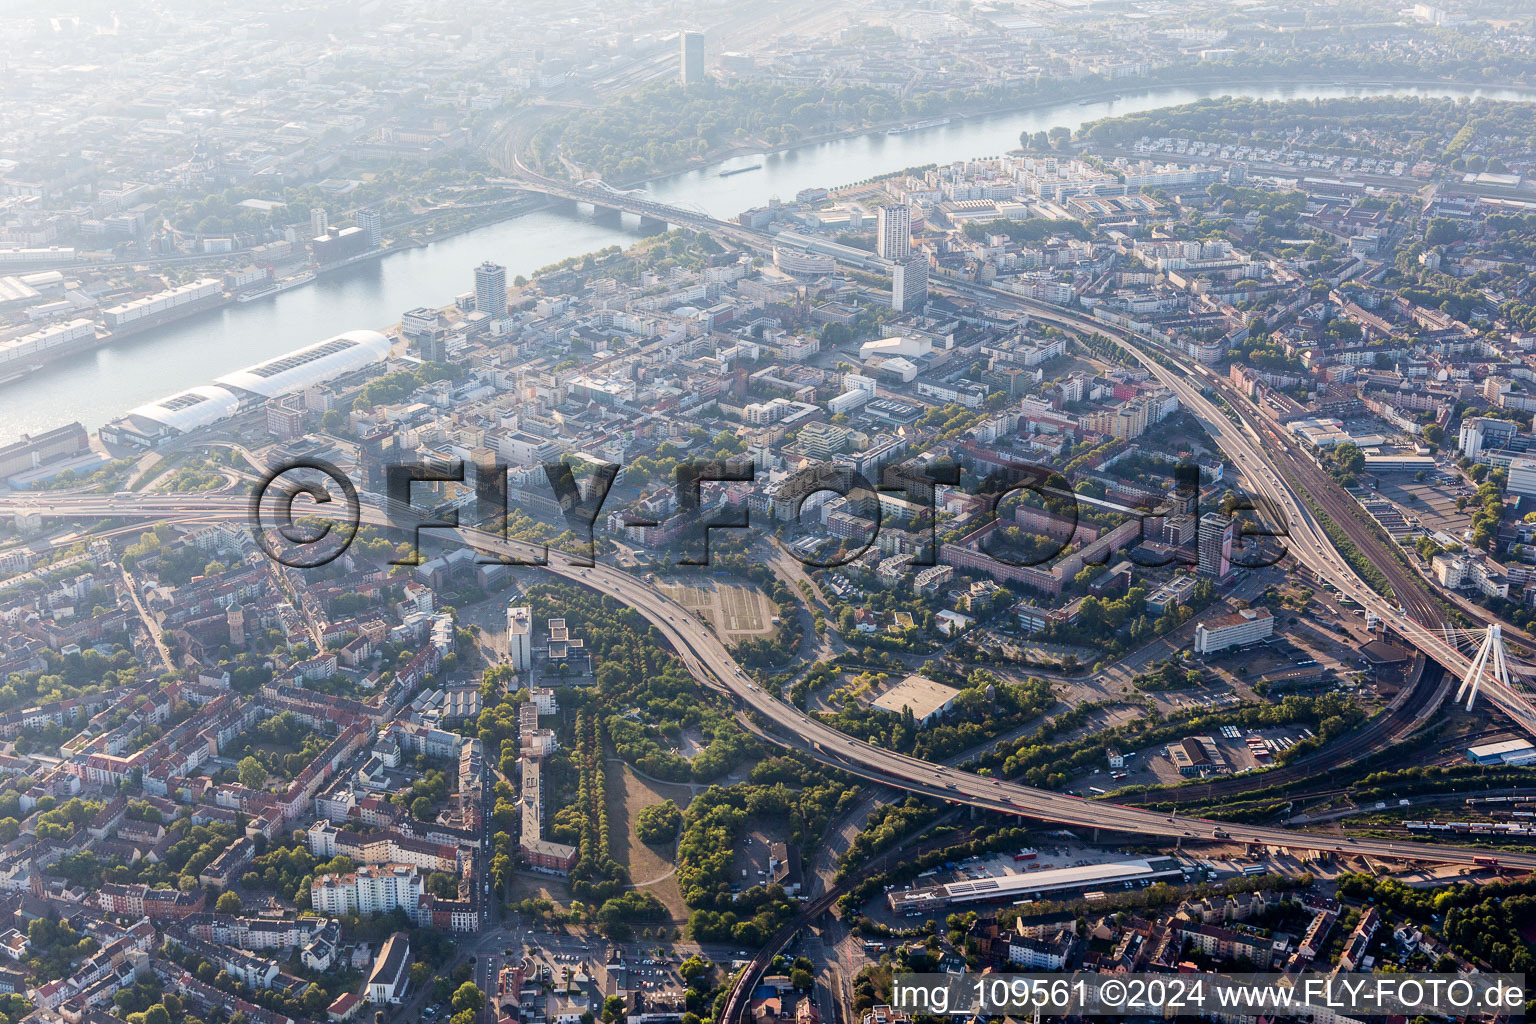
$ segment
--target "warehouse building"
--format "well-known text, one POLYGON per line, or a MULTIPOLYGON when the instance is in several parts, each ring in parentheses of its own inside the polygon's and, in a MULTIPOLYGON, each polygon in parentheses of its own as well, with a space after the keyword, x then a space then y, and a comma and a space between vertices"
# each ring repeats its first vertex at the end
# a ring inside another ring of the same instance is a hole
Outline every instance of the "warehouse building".
POLYGON ((1072 896, 1116 886, 1126 888, 1149 885, 1156 881, 1178 881, 1184 878, 1183 868, 1172 858, 1150 859, 1078 866, 956 882, 889 892, 888 899, 892 911, 909 916, 950 907, 981 903, 1015 902, 1026 899, 1056 898, 1049 894, 1072 896))
POLYGON ((1475 764, 1484 765, 1504 764, 1509 765, 1524 765, 1536 763, 1536 747, 1526 740, 1520 739, 1503 741, 1470 747, 1466 752, 1467 759, 1475 764))

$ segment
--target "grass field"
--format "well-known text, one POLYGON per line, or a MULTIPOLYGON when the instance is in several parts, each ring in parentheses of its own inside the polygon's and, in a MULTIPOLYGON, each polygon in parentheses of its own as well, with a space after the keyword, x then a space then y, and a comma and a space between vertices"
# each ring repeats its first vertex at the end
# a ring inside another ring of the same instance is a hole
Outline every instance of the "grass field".
POLYGON ((658 584, 665 595, 688 609, 705 616, 729 644, 759 637, 772 637, 778 630, 773 620, 776 610, 771 600, 753 585, 717 579, 691 579, 686 582, 675 580, 661 580, 658 584))
POLYGON ((686 921, 688 914, 676 882, 672 850, 653 847, 641 842, 634 832, 634 820, 642 809, 671 799, 681 808, 686 808, 691 795, 688 785, 653 782, 635 775, 627 765, 610 760, 605 766, 608 780, 608 810, 613 858, 619 862, 628 865, 632 881, 638 889, 652 893, 669 909, 675 927, 681 927, 686 921))

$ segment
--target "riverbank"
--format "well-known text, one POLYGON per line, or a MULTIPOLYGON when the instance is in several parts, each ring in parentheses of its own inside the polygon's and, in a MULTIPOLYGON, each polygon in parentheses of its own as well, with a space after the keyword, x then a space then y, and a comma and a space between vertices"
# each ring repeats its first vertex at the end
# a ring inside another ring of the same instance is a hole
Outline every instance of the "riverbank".
MULTIPOLYGON (((344 331, 396 322, 403 311, 421 306, 439 307, 471 288, 473 268, 486 260, 506 266, 509 281, 570 257, 635 243, 640 237, 635 217, 597 219, 532 202, 512 215, 506 205, 468 221, 455 219, 416 246, 254 302, 239 304, 144 334, 127 343, 68 357, 0 392, 0 439, 41 432, 77 419, 92 430, 133 407, 344 331)), ((790 150, 762 158, 759 172, 719 178, 720 163, 646 181, 647 198, 727 219, 776 195, 791 198, 801 189, 880 177, 903 168, 1016 148, 1019 134, 1168 107, 1233 93, 1261 100, 1322 99, 1351 95, 1363 88, 1382 94, 1414 91, 1411 85, 1366 84, 1364 77, 1347 86, 1294 83, 1195 88, 1166 86, 1139 94, 1122 85, 1124 99, 1040 105, 1036 113, 1014 106, 957 119, 948 125, 890 136, 872 129, 817 143, 803 141, 790 150)), ((1434 93, 1467 91, 1434 81, 1416 87, 1434 93)), ((1502 92, 1498 88, 1477 84, 1478 95, 1502 92)), ((1502 90, 1504 99, 1516 98, 1516 90, 1502 90)))
MULTIPOLYGON (((705 169, 730 160, 750 156, 775 156, 868 135, 884 133, 911 123, 912 115, 804 136, 788 144, 772 145, 761 139, 713 149, 702 155, 649 172, 646 176, 607 184, 624 189, 641 187, 658 180, 705 169)), ((941 130, 956 123, 1011 116, 1022 116, 1055 108, 1068 108, 1113 100, 1130 93, 1142 94, 1187 89, 1205 89, 1220 83, 1211 78, 1188 78, 1168 81, 1128 80, 1108 84, 1067 97, 1042 101, 1026 101, 940 115, 948 118, 950 123, 915 130, 921 132, 941 130)), ((1498 91, 1526 93, 1530 101, 1536 101, 1536 85, 1475 82, 1450 79, 1384 79, 1343 75, 1320 84, 1317 80, 1278 76, 1248 79, 1223 95, 1240 96, 1254 89, 1335 87, 1351 89, 1498 91)), ((826 186, 835 189, 855 182, 847 182, 826 186)), ((596 176, 585 171, 582 176, 596 176)))

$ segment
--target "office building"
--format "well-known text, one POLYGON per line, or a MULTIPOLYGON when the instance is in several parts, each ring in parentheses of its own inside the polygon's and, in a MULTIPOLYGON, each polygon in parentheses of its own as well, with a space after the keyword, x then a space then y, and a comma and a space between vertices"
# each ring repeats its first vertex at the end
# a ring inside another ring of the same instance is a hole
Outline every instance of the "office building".
POLYGON ((911 254, 911 210, 906 204, 891 204, 879 207, 877 221, 877 254, 883 259, 898 261, 911 254))
POLYGON ((508 658, 513 668, 519 671, 528 671, 531 666, 531 609, 526 606, 508 606, 506 613, 507 637, 506 645, 508 658))
POLYGON ((497 318, 505 316, 507 308, 506 297, 506 267, 486 261, 475 269, 475 311, 497 318))
POLYGON ((921 254, 909 254, 895 262, 892 274, 891 308, 901 312, 910 312, 920 310, 928 301, 928 276, 929 268, 927 258, 921 254))
POLYGON ((1230 573, 1232 544, 1235 534, 1235 522, 1231 518, 1212 512, 1201 517, 1198 534, 1198 554, 1197 571, 1200 576, 1223 579, 1230 573))
POLYGON ((382 216, 377 210, 365 207, 358 210, 356 214, 357 225, 364 231, 367 247, 372 248, 379 248, 382 244, 382 216))
POLYGON ((329 227, 328 214, 323 208, 312 208, 310 212, 310 237, 314 239, 326 235, 329 227))
POLYGON ((1270 638, 1273 631, 1273 615, 1267 608, 1249 608, 1198 623, 1195 632, 1195 653, 1200 654, 1216 653, 1231 647, 1244 646, 1270 638))
POLYGON ((1496 450, 1506 447, 1519 433, 1519 423, 1514 421, 1475 417, 1468 417, 1462 421, 1458 436, 1458 447, 1464 456, 1475 461, 1479 460, 1485 450, 1496 450))
POLYGON ((681 34, 680 44, 681 74, 681 83, 686 86, 703 82, 705 78, 705 64, 704 33, 686 31, 681 34))
POLYGON ((1517 456, 1510 459, 1506 484, 1507 493, 1523 498, 1536 496, 1536 458, 1525 456, 1517 456))

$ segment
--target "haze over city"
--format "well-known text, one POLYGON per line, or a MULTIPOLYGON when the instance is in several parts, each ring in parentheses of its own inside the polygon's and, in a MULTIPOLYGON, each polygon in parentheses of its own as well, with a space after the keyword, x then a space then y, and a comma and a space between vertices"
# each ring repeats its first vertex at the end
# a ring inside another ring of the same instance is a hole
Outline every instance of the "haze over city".
POLYGON ((247 5, 0 5, 0 598, 0 1024, 919 1024, 1002 1017, 1227 1020, 1502 1020, 1521 1015, 1536 936, 1536 434, 1536 17, 1510 4, 1287 0, 1041 0, 513 5, 385 0, 247 5))

